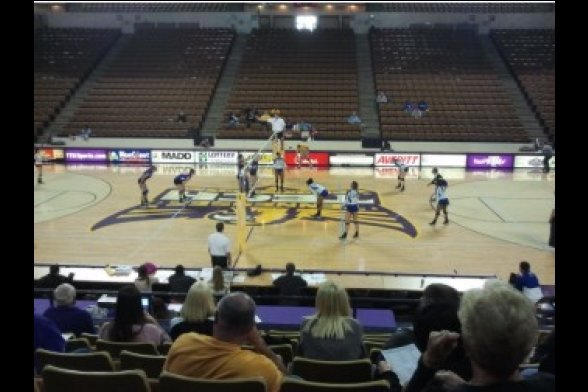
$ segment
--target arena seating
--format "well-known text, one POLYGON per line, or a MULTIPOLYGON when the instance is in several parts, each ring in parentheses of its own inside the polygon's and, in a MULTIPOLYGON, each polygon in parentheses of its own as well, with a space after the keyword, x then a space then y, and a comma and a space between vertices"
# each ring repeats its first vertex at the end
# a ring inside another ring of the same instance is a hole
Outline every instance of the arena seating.
POLYGON ((35 137, 55 116, 95 66, 121 33, 115 30, 105 29, 63 28, 42 28, 35 30, 34 36, 34 131, 35 137))
POLYGON ((537 29, 527 30, 516 29, 512 30, 491 30, 491 36, 505 61, 542 123, 547 134, 555 134, 555 31, 548 29, 537 29))
POLYGON ((375 29, 370 33, 376 90, 385 92, 391 101, 379 106, 381 131, 383 139, 422 141, 474 141, 497 142, 529 142, 528 137, 496 72, 486 57, 475 32, 446 29, 375 29), (420 118, 414 118, 404 111, 403 102, 410 101, 416 105, 421 99, 428 103, 429 111, 420 118))
POLYGON ((99 3, 68 4, 66 9, 70 12, 237 12, 243 10, 243 4, 233 3, 208 3, 183 2, 179 3, 99 3))
POLYGON ((367 12, 431 12, 454 13, 514 13, 554 12, 555 4, 545 4, 485 3, 480 2, 464 3, 439 3, 381 3, 367 4, 367 12))
POLYGON ((312 32, 281 29, 263 30, 255 30, 251 35, 225 111, 225 119, 232 111, 240 116, 240 126, 235 129, 225 129, 225 122, 217 133, 218 138, 243 138, 266 139, 270 134, 263 124, 255 123, 247 130, 242 114, 245 108, 256 108, 261 112, 277 108, 286 122, 296 123, 304 119, 311 123, 319 132, 318 139, 359 139, 361 132, 359 126, 347 124, 346 119, 353 111, 358 111, 357 74, 354 33, 350 30, 319 30, 312 32))
POLYGON ((93 136, 114 137, 191 137, 191 130, 200 128, 235 35, 231 30, 222 28, 205 29, 161 29, 141 30, 132 35, 127 45, 106 69, 75 112, 73 117, 63 131, 64 135, 75 134, 86 125, 93 129, 93 136), (178 115, 181 110, 186 116, 186 121, 178 121, 178 115))

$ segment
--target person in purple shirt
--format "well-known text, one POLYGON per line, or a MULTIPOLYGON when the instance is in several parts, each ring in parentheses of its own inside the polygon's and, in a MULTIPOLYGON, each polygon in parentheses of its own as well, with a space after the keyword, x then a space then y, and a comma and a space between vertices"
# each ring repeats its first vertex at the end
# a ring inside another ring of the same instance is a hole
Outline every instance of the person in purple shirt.
MULTIPOLYGON (((43 316, 34 313, 34 353, 39 347, 51 351, 60 352, 64 352, 65 346, 65 342, 58 328, 53 321, 43 316)), ((38 374, 40 372, 37 362, 35 357, 35 368, 38 374)))
POLYGON ((536 275, 530 271, 530 264, 526 261, 521 261, 519 267, 520 271, 520 275, 514 275, 512 282, 513 284, 518 290, 523 291, 524 288, 531 289, 539 287, 539 283, 538 279, 536 275))
POLYGON ((56 306, 48 308, 43 315, 54 322, 62 333, 67 333, 71 332, 78 336, 84 333, 96 334, 96 332, 91 315, 87 311, 80 309, 75 306, 76 292, 75 288, 71 284, 65 283, 58 286, 54 291, 54 299, 56 306))

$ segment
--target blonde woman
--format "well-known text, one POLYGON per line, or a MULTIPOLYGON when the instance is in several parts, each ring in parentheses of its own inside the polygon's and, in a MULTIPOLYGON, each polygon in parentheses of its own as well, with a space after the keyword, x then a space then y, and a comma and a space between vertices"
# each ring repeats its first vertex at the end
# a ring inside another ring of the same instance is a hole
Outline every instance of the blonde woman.
POLYGON ((187 294, 186 299, 180 312, 180 318, 173 319, 171 323, 172 327, 170 331, 171 338, 175 341, 181 334, 189 332, 195 332, 201 334, 212 336, 212 317, 215 311, 214 297, 211 288, 204 282, 196 282, 190 288, 187 294))
POLYGON ((212 277, 209 283, 213 292, 213 296, 223 296, 229 292, 229 287, 228 282, 225 281, 222 268, 220 266, 216 265, 213 269, 212 277))
POLYGON ((316 313, 303 321, 301 328, 299 351, 299 355, 312 359, 340 361, 360 359, 366 357, 362 341, 363 337, 363 329, 359 322, 351 317, 351 310, 348 296, 344 288, 333 282, 327 281, 319 286, 316 297, 316 313))

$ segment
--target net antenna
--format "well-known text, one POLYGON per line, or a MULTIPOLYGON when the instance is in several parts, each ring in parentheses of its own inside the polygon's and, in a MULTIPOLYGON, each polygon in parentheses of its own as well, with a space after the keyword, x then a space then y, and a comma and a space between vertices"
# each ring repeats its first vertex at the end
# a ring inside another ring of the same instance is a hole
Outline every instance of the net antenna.
MULTIPOLYGON (((246 220, 247 222, 246 204, 247 198, 251 197, 251 194, 254 192, 259 181, 259 178, 256 183, 252 185, 248 193, 242 192, 241 190, 237 193, 236 202, 236 214, 237 238, 238 252, 240 253, 244 251, 246 246, 246 220)), ((273 142, 276 138, 276 133, 273 133, 264 143, 260 148, 252 157, 260 156, 261 152, 267 148, 268 144, 273 142)), ((243 169, 243 176, 245 176, 254 158, 251 158, 245 165, 243 169)))

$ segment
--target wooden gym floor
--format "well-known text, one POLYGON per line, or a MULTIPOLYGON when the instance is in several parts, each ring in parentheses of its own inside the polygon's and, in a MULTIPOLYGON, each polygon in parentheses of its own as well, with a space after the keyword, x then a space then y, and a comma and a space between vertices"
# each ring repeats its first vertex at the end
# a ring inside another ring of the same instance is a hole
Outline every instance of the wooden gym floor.
POLYGON ((239 254, 237 250, 233 206, 237 185, 234 166, 196 167, 196 175, 186 184, 193 201, 180 205, 172 180, 174 176, 188 169, 184 166, 159 165, 156 174, 148 182, 149 198, 157 203, 146 209, 139 208, 140 195, 137 179, 145 168, 97 165, 55 165, 44 166, 44 184, 34 184, 34 263, 50 263, 92 265, 137 265, 149 261, 161 266, 210 267, 206 237, 214 231, 216 219, 227 221, 225 231, 233 243, 233 258, 241 269, 261 264, 266 268, 283 268, 286 262, 294 262, 300 270, 320 270, 384 271, 410 273, 471 274, 495 275, 506 280, 510 272, 517 271, 520 260, 528 260, 542 284, 555 284, 555 251, 547 245, 549 230, 548 218, 554 205, 555 173, 545 174, 533 169, 518 169, 513 172, 489 171, 467 172, 463 169, 441 169, 441 173, 449 182, 449 226, 442 225, 442 216, 434 228, 429 225, 434 213, 429 202, 433 187, 426 184, 432 179, 430 168, 412 169, 407 176, 405 192, 396 190, 396 168, 375 168, 287 169, 284 192, 274 193, 272 169, 261 168, 259 190, 248 208, 249 222, 246 233, 246 250, 239 254), (336 197, 343 194, 353 179, 359 182, 362 203, 360 209, 360 235, 358 239, 339 240, 341 209, 336 197), (326 200, 321 221, 309 217, 316 212, 314 200, 304 182, 310 177, 327 188, 332 195, 326 200))

